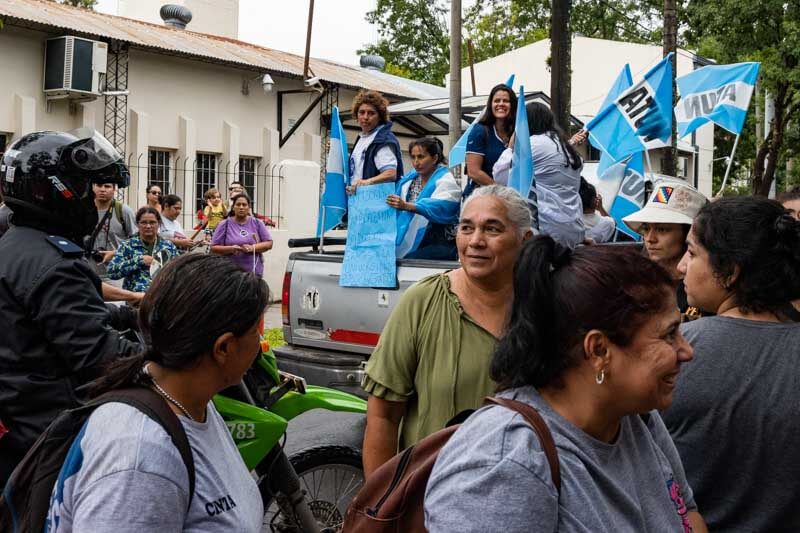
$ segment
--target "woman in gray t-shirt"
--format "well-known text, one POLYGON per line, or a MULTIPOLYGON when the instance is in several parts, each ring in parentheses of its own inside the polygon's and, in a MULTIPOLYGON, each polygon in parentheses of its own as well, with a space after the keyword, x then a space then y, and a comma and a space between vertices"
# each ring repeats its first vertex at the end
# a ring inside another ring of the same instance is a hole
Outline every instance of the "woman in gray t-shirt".
POLYGON ((222 256, 189 254, 172 260, 159 271, 141 305, 142 329, 153 343, 145 353, 117 361, 107 370, 93 394, 135 386, 149 387, 161 395, 182 424, 191 447, 195 470, 194 494, 190 495, 188 472, 180 454, 163 427, 132 406, 111 401, 92 412, 73 443, 53 489, 46 530, 50 533, 113 531, 117 533, 184 532, 256 533, 262 531, 263 504, 256 482, 249 473, 224 422, 211 400, 216 393, 239 382, 258 354, 263 313, 268 302, 268 289, 263 279, 243 271, 222 256), (215 313, 198 313, 197 309, 214 309, 215 313))
POLYGON ((800 531, 800 508, 797 489, 800 478, 800 307, 800 224, 778 202, 758 197, 730 197, 714 201, 699 210, 687 239, 689 249, 677 268, 683 275, 689 304, 719 315, 700 319, 681 326, 697 357, 678 380, 674 404, 662 414, 686 468, 698 502, 712 530, 725 532, 800 531))
POLYGON ((515 296, 509 328, 493 357, 491 371, 500 391, 499 396, 521 401, 538 409, 554 438, 560 466, 560 492, 555 488, 543 447, 533 430, 518 413, 499 406, 485 407, 469 417, 440 452, 428 483, 425 501, 426 525, 431 532, 564 532, 617 531, 628 532, 706 532, 687 483, 678 455, 656 410, 670 406, 674 385, 682 364, 692 359, 692 349, 678 331, 680 316, 669 276, 662 268, 633 251, 597 246, 568 251, 544 235, 526 243, 515 267, 515 296))

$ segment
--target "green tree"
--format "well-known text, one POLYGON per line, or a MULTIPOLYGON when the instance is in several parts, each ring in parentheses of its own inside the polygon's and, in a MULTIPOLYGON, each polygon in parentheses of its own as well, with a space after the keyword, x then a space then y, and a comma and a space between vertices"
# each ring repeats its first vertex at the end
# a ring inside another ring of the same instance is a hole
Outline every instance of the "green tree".
POLYGON ((366 14, 366 20, 376 26, 379 38, 377 44, 368 44, 356 53, 378 54, 386 59, 386 70, 390 73, 407 76, 413 79, 437 85, 443 85, 445 76, 449 71, 449 35, 447 23, 448 8, 445 0, 377 0, 376 9, 366 14))
POLYGON ((745 146, 744 158, 753 157, 749 174, 752 178, 752 189, 755 194, 766 195, 775 179, 786 180, 784 169, 788 157, 794 156, 794 149, 788 141, 797 137, 796 126, 800 114, 800 12, 798 3, 779 0, 690 0, 686 9, 688 28, 684 35, 688 43, 707 53, 721 63, 733 63, 743 61, 761 61, 760 91, 755 97, 763 110, 763 91, 767 90, 774 99, 774 120, 763 141, 752 134, 755 127, 747 129, 741 140, 749 142, 753 150, 751 154, 745 146))
MULTIPOLYGON (((465 31, 475 44, 477 61, 481 61, 549 37, 551 10, 551 0, 479 0, 465 13, 465 31)), ((657 41, 660 35, 660 0, 574 0, 572 8, 570 26, 571 32, 588 37, 641 43, 657 41)))
MULTIPOLYGON (((367 13, 366 20, 378 27, 378 43, 365 45, 358 53, 378 54, 386 59, 388 72, 441 86, 449 69, 449 38, 448 25, 449 3, 445 0, 378 0, 376 9, 367 13)), ((471 39, 474 45, 476 63, 548 37, 550 26, 551 0, 477 0, 464 14, 464 41, 471 39)), ((660 38, 660 0, 574 0, 571 18, 571 30, 584 36, 633 42, 652 42, 660 38)), ((462 67, 467 65, 467 52, 462 50, 462 67)))

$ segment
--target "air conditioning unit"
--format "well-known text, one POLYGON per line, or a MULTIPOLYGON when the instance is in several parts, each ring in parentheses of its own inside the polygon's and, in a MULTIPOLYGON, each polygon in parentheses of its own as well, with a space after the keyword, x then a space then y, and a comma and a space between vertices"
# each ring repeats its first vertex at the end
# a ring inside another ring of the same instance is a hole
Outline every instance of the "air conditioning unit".
POLYGON ((108 48, 108 43, 71 36, 63 36, 46 40, 44 79, 44 91, 48 99, 68 98, 89 99, 99 96, 104 89, 104 80, 106 71, 108 48))

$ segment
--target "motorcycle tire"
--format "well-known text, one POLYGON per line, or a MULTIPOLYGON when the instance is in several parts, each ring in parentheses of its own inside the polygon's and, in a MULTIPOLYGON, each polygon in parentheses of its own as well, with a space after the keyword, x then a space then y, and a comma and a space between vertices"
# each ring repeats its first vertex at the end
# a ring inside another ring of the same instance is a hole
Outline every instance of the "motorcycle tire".
MULTIPOLYGON (((306 501, 318 524, 321 531, 328 532, 340 531, 348 505, 363 485, 364 479, 362 457, 360 451, 350 447, 333 445, 308 448, 291 456, 289 460, 306 492, 306 501)), ((295 521, 291 512, 283 509, 264 487, 266 483, 266 477, 258 481, 265 513, 262 531, 276 533, 304 533, 295 521)))

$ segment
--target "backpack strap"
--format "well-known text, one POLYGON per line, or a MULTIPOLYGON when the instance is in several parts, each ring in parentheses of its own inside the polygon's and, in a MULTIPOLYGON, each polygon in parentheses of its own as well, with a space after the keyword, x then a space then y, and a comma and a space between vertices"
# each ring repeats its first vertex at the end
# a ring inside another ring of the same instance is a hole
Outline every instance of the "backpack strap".
POLYGON ((501 406, 517 412, 532 426, 539 439, 549 465, 553 483, 556 488, 559 495, 561 490, 560 469, 558 455, 552 435, 545 421, 534 407, 520 401, 496 397, 485 397, 484 404, 492 404, 501 406))
POLYGON ((115 198, 112 201, 116 217, 118 221, 121 225, 126 236, 131 235, 127 222, 123 214, 123 203, 115 198))
POLYGON ((195 470, 192 451, 185 431, 177 416, 170 408, 166 401, 157 393, 150 388, 140 387, 115 390, 106 393, 93 400, 89 405, 96 407, 105 403, 116 402, 127 404, 135 408, 162 426, 168 434, 179 453, 187 470, 189 482, 189 508, 194 494, 195 484, 195 470))

